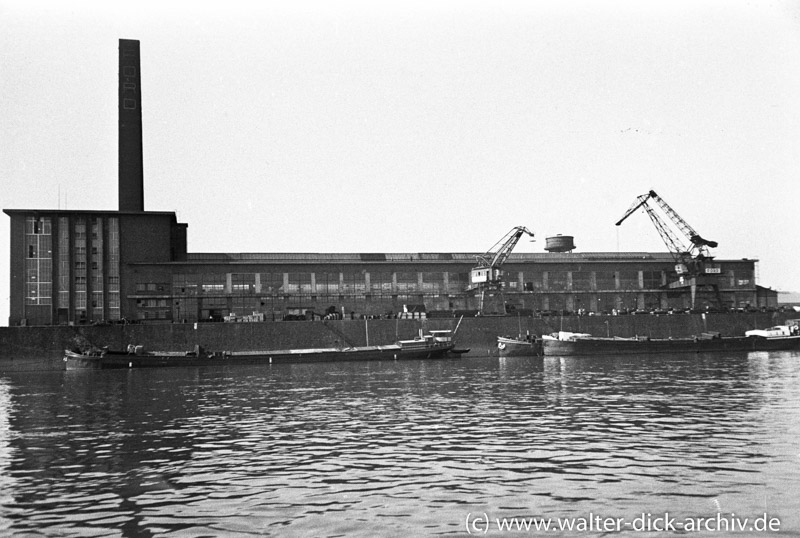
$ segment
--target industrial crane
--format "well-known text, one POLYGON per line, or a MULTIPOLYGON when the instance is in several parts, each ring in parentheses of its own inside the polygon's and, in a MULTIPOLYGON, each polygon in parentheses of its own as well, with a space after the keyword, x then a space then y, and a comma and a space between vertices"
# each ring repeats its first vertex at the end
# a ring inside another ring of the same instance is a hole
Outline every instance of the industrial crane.
MULTIPOLYGON (((502 266, 522 236, 526 234, 534 237, 533 233, 525 227, 519 226, 513 228, 485 253, 476 256, 477 266, 472 269, 470 275, 470 289, 480 291, 479 310, 483 315, 485 307, 485 296, 487 291, 499 291, 502 299, 502 266)), ((503 304, 501 313, 505 314, 505 305, 503 304)))
POLYGON ((676 262, 675 270, 679 278, 678 282, 670 283, 669 288, 682 288, 687 286, 691 288, 691 307, 695 306, 696 289, 698 285, 712 287, 719 304, 719 294, 716 281, 710 282, 703 280, 705 274, 714 270, 705 268, 705 262, 714 259, 709 255, 708 248, 716 248, 719 243, 702 238, 693 228, 654 191, 650 189, 648 193, 638 196, 632 205, 616 223, 617 226, 621 225, 629 216, 640 208, 644 208, 676 262), (654 200, 688 241, 688 246, 679 240, 675 233, 667 225, 650 204, 650 200, 654 200))

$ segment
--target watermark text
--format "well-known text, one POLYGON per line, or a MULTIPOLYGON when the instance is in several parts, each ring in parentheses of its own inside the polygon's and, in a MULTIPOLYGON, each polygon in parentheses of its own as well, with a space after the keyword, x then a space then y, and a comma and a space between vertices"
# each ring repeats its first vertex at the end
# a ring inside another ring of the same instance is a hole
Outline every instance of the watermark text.
POLYGON ((591 513, 584 517, 553 518, 539 517, 491 517, 485 513, 470 513, 466 515, 465 524, 468 534, 487 534, 491 531, 537 533, 560 532, 619 532, 626 531, 649 532, 723 532, 727 533, 746 532, 779 532, 781 523, 779 518, 771 516, 766 513, 753 517, 738 516, 734 513, 726 514, 718 513, 714 516, 702 517, 678 517, 667 512, 661 514, 643 513, 634 518, 612 517, 597 515, 591 513))

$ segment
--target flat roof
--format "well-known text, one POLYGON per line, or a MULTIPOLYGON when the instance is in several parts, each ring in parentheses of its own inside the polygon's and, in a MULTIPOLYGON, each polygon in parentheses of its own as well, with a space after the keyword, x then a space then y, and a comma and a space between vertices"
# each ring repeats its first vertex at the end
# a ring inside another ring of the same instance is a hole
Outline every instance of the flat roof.
POLYGON ((110 215, 164 215, 176 217, 176 213, 171 211, 144 211, 140 212, 136 211, 99 210, 62 209, 3 209, 3 212, 10 216, 18 214, 66 214, 64 215, 81 214, 110 215))
MULTIPOLYGON (((454 261, 458 262, 465 261, 474 262, 477 256, 483 256, 484 252, 476 253, 187 253, 187 261, 217 262, 248 261, 309 261, 332 262, 336 261, 357 262, 397 262, 420 261, 441 262, 454 261)), ((530 261, 557 260, 561 259, 570 261, 581 260, 673 260, 670 253, 649 253, 645 252, 615 253, 590 252, 588 253, 512 253, 505 263, 515 261, 519 262, 530 261)))
MULTIPOLYGON (((279 264, 371 264, 412 262, 433 264, 438 263, 476 263, 476 257, 485 253, 187 253, 186 260, 167 262, 142 262, 135 265, 190 265, 213 264, 240 265, 264 263, 279 264)), ((512 253, 505 263, 556 263, 583 262, 610 263, 643 261, 650 262, 674 263, 674 257, 669 252, 629 252, 625 253, 609 252, 589 252, 585 253, 512 253)), ((756 259, 738 259, 736 260, 715 260, 722 262, 756 262, 756 259)))

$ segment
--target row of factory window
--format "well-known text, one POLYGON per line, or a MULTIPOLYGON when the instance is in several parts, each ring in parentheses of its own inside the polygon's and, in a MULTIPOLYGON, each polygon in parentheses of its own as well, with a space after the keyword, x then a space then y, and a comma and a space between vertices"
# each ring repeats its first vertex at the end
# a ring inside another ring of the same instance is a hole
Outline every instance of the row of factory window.
MULTIPOLYGON (((352 312, 358 315, 390 315, 402 312, 405 305, 423 305, 427 312, 476 308, 475 297, 431 297, 415 294, 399 294, 394 296, 356 297, 323 296, 283 298, 238 296, 218 297, 184 297, 169 299, 146 299, 137 301, 136 318, 142 320, 165 320, 192 321, 213 319, 219 321, 232 313, 239 317, 258 317, 259 321, 283 319, 285 314, 295 310, 311 311, 319 315, 328 312, 330 308, 346 316, 352 312)), ((606 313, 627 312, 640 309, 651 310, 657 309, 684 308, 688 306, 685 294, 666 292, 641 292, 578 293, 547 293, 512 297, 506 296, 508 305, 518 309, 572 313, 602 312, 606 313)), ((752 293, 742 292, 728 292, 724 299, 731 304, 750 304, 753 300, 752 293)), ((701 294, 698 304, 703 304, 706 299, 701 294)))
MULTIPOLYGON (((284 295, 289 294, 385 294, 409 292, 436 293, 462 293, 469 287, 469 274, 457 272, 358 272, 315 272, 232 273, 174 274, 171 285, 165 282, 145 282, 136 284, 136 294, 155 293, 170 293, 175 296, 209 294, 251 295, 260 294, 284 295)), ((617 271, 519 271, 507 272, 505 276, 505 288, 510 291, 538 292, 543 291, 581 291, 658 289, 666 284, 667 274, 662 271, 621 270, 617 271)), ((720 288, 752 287, 752 270, 738 271, 729 270, 717 277, 720 288)))

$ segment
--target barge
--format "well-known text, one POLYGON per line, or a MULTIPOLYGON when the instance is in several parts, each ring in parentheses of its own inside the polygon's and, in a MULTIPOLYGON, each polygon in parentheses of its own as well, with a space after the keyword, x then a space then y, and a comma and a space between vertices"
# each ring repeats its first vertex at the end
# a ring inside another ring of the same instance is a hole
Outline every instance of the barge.
POLYGON ((241 351, 207 352, 197 345, 193 351, 179 352, 147 351, 141 346, 130 346, 126 351, 115 351, 104 349, 85 352, 66 350, 63 359, 66 370, 170 367, 187 367, 246 364, 300 363, 309 362, 399 360, 404 359, 439 359, 460 356, 463 351, 454 349, 452 330, 433 330, 417 338, 408 340, 400 340, 393 344, 355 347, 241 351))
POLYGON ((670 353, 686 353, 795 350, 800 348, 800 328, 796 324, 761 330, 747 331, 745 336, 724 337, 717 333, 703 333, 697 337, 683 338, 652 339, 648 337, 623 338, 619 337, 596 337, 583 333, 574 333, 562 331, 542 336, 542 350, 544 356, 586 356, 670 353))
POLYGON ((521 356, 542 356, 542 340, 530 335, 522 336, 521 335, 516 338, 505 336, 497 336, 497 344, 498 354, 500 357, 521 356))

